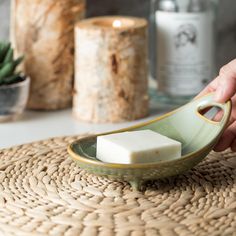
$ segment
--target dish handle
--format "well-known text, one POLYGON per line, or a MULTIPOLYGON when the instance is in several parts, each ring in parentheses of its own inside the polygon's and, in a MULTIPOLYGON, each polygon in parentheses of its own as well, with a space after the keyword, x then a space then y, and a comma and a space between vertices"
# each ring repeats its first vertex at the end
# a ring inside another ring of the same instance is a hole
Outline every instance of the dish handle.
POLYGON ((203 119, 211 123, 218 125, 223 125, 227 124, 230 118, 232 107, 232 101, 230 100, 225 103, 221 103, 215 102, 214 97, 214 93, 212 93, 195 100, 196 104, 196 111, 198 115, 199 116, 203 119), (214 118, 217 119, 217 120, 214 120, 214 118))

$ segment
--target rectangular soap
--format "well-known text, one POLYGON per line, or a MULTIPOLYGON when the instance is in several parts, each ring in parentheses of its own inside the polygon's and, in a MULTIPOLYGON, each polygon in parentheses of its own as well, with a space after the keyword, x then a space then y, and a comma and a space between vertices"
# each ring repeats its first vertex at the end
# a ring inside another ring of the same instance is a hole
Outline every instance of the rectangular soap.
POLYGON ((160 134, 156 132, 149 130, 142 130, 140 131, 136 131, 119 133, 102 136, 98 136, 97 141, 97 158, 102 161, 108 163, 132 164, 139 163, 149 163, 161 161, 172 160, 181 157, 181 143, 160 134))

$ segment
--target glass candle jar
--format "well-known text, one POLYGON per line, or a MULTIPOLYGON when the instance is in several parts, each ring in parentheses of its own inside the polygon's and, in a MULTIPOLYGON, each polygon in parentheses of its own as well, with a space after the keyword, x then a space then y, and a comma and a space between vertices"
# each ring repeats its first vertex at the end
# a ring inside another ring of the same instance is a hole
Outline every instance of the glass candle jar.
POLYGON ((201 91, 215 76, 215 28, 216 4, 211 0, 151 0, 151 40, 150 45, 151 51, 151 76, 158 81, 158 96, 160 96, 160 101, 166 101, 167 103, 180 104, 187 102, 201 91))

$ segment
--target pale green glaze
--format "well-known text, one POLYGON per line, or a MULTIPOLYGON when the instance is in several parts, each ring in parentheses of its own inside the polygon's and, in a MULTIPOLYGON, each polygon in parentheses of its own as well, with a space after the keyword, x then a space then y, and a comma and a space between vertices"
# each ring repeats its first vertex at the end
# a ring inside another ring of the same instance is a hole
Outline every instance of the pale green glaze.
POLYGON ((92 173, 110 178, 128 181, 134 189, 140 189, 141 184, 148 180, 153 180, 180 174, 190 169, 196 165, 206 157, 218 140, 226 127, 231 113, 231 103, 230 101, 224 104, 213 103, 213 94, 208 95, 193 101, 186 105, 155 120, 125 129, 116 131, 110 133, 122 132, 135 130, 150 129, 171 138, 181 142, 183 147, 182 150, 182 157, 176 160, 153 163, 141 164, 115 164, 103 163, 96 159, 96 140, 97 136, 91 136, 83 138, 73 143, 68 147, 68 151, 74 161, 76 161, 80 167, 92 173), (224 115, 220 122, 214 122, 207 119, 199 114, 197 110, 213 106, 223 109, 224 115))

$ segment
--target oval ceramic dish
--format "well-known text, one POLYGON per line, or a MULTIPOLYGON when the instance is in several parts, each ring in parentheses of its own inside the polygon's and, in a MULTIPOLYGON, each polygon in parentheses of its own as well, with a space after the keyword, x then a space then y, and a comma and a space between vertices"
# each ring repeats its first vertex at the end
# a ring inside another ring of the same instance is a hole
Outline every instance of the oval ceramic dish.
POLYGON ((125 129, 107 133, 101 135, 129 131, 149 129, 176 140, 182 143, 182 157, 176 160, 166 161, 161 161, 156 163, 134 164, 116 164, 104 163, 96 159, 96 145, 97 135, 89 136, 74 142, 68 147, 68 151, 73 160, 82 168, 93 174, 99 175, 118 180, 128 181, 134 189, 139 189, 142 183, 148 180, 152 180, 177 175, 183 173, 198 164, 211 151, 225 129, 229 120, 232 106, 230 101, 224 104, 215 103, 213 100, 213 94, 209 94, 209 95, 199 98, 176 110, 165 115, 148 122, 125 129), (204 116, 199 113, 199 111, 211 107, 216 107, 223 110, 224 114, 220 122, 209 120, 204 116))

